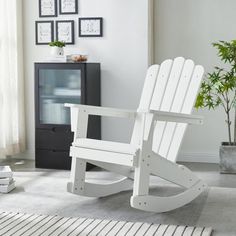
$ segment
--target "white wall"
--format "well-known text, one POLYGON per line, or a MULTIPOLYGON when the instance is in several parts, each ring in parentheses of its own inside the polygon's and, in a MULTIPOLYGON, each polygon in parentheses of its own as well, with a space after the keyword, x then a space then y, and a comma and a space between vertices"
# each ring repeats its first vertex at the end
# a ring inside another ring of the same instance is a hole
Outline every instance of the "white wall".
MULTIPOLYGON (((75 19, 75 35, 76 45, 69 48, 71 52, 80 50, 88 52, 89 56, 89 61, 100 62, 102 70, 102 105, 127 108, 136 108, 138 103, 146 71, 148 60, 148 30, 147 15, 148 10, 147 1, 141 0, 121 0, 117 1, 109 0, 79 0, 79 15, 66 17, 68 19, 75 19), (104 38, 78 38, 78 17, 85 17, 96 16, 104 18, 104 38)), ((32 159, 34 155, 34 80, 33 62, 41 61, 49 55, 49 50, 48 46, 35 46, 35 20, 54 20, 65 19, 65 17, 52 18, 38 18, 38 0, 23 0, 24 18, 24 50, 26 102, 27 140, 28 154, 32 159)), ((119 121, 115 124, 113 120, 108 120, 103 126, 102 131, 102 135, 104 139, 123 141, 128 141, 131 129, 131 122, 119 121)))
MULTIPOLYGON (((196 63, 201 64, 205 67, 206 72, 210 72, 214 65, 222 65, 217 57, 216 51, 211 45, 211 43, 220 40, 231 40, 236 38, 234 26, 234 22, 236 22, 236 16, 235 12, 236 6, 236 1, 232 0, 225 1, 221 0, 155 0, 155 21, 154 25, 155 31, 155 61, 158 63, 167 58, 172 58, 178 56, 183 56, 187 58, 192 58, 196 63)), ((218 149, 221 141, 227 140, 227 133, 224 114, 220 108, 215 111, 203 110, 195 113, 205 116, 205 122, 203 126, 199 127, 190 127, 187 132, 183 145, 182 152, 178 159, 201 161, 218 162, 218 149)))

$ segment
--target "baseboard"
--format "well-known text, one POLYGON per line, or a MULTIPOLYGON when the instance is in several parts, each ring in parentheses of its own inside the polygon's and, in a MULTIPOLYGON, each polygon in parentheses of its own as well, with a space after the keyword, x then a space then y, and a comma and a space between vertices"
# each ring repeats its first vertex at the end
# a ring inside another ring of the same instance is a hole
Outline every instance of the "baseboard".
POLYGON ((217 153, 212 153, 194 152, 181 152, 178 157, 178 161, 183 162, 191 162, 208 163, 219 163, 219 154, 217 153))

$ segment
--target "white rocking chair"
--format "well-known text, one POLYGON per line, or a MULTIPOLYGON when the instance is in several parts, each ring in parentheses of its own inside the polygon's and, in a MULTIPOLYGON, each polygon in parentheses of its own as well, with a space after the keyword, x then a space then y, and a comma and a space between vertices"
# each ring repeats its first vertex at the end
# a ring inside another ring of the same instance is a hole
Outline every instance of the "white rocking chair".
POLYGON ((166 60, 160 65, 153 65, 148 69, 140 103, 137 111, 98 107, 84 105, 66 104, 64 105, 71 108, 71 126, 74 133, 74 140, 70 149, 70 153, 72 160, 71 178, 68 184, 68 191, 72 193, 85 196, 100 197, 105 196, 126 190, 130 188, 130 181, 134 181, 133 190, 133 194, 130 200, 131 206, 138 209, 155 212, 166 212, 180 207, 188 203, 194 199, 206 188, 206 184, 195 176, 190 170, 183 166, 175 163, 178 152, 186 129, 188 124, 203 124, 202 118, 191 114, 204 71, 203 67, 199 65, 195 66, 193 61, 179 57, 173 60, 166 60), (88 115, 108 116, 112 117, 135 118, 135 123, 132 138, 130 144, 96 140, 86 138, 87 133, 88 115), (120 174, 126 177, 110 184, 98 184, 85 182, 86 162, 94 164, 108 170, 120 174), (149 195, 149 181, 150 175, 155 175, 184 188, 183 192, 174 196, 162 197, 149 195))

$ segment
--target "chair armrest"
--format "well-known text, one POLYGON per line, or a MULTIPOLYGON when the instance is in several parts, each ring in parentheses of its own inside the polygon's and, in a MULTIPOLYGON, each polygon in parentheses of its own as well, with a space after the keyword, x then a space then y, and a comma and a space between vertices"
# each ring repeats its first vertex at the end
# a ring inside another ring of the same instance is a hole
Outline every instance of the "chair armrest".
POLYGON ((105 107, 95 106, 87 105, 73 104, 69 104, 67 103, 63 106, 68 107, 78 109, 79 112, 82 112, 87 114, 90 115, 105 116, 123 118, 135 118, 137 113, 135 110, 122 109, 105 107))
POLYGON ((203 117, 201 116, 192 115, 188 114, 179 113, 169 112, 159 111, 151 110, 151 111, 154 115, 154 119, 157 120, 162 121, 182 123, 195 124, 203 124, 203 117))

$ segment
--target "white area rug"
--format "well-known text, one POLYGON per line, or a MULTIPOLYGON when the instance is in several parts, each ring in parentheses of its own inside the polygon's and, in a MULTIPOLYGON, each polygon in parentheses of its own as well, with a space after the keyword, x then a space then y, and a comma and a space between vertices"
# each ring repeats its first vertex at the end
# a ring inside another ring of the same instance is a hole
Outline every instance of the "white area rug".
POLYGON ((7 236, 72 236, 78 235, 85 236, 116 236, 145 236, 143 235, 150 236, 210 236, 212 231, 211 228, 192 227, 169 225, 162 225, 137 222, 138 223, 130 222, 109 220, 105 220, 84 218, 69 218, 57 216, 38 215, 34 214, 12 213, 2 212, 0 215, 0 235, 7 236))

